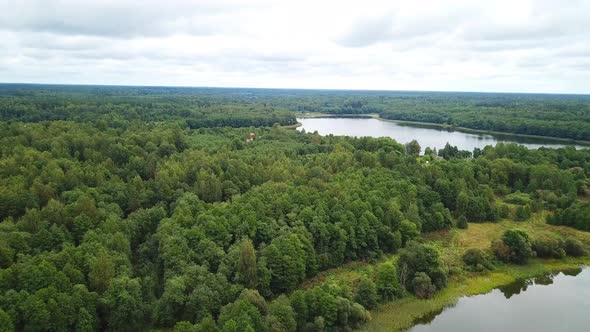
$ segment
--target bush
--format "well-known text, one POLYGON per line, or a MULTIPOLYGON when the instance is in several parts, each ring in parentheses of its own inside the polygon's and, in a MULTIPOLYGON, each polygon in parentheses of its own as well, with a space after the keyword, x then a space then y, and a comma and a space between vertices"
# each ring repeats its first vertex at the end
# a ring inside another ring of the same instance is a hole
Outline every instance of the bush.
POLYGON ((467 229, 468 227, 468 222, 465 216, 464 215, 460 215, 457 220, 457 227, 461 229, 467 229))
POLYGON ((401 291, 399 283, 396 269, 394 265, 390 263, 384 263, 377 266, 376 287, 377 291, 382 301, 391 301, 397 297, 401 296, 401 291))
POLYGON ((439 290, 445 287, 447 282, 447 275, 442 266, 438 251, 434 248, 430 246, 410 241, 409 246, 400 251, 400 256, 397 262, 397 268, 400 284, 410 290, 415 291, 413 282, 417 273, 422 272, 429 276, 432 284, 439 290))
POLYGON ((537 256, 543 258, 562 258, 566 256, 566 252, 564 248, 565 247, 564 242, 562 239, 552 236, 543 236, 535 239, 532 245, 532 249, 535 251, 537 256))
POLYGON ((570 237, 565 240, 564 245, 564 249, 567 254, 567 255, 571 256, 576 257, 584 256, 586 253, 586 251, 582 243, 578 240, 570 237))
POLYGON ((500 219, 505 219, 509 217, 511 213, 511 207, 508 205, 503 203, 499 203, 498 205, 497 203, 497 213, 500 219))
POLYGON ((430 298, 433 296, 436 289, 432 282, 430 277, 426 273, 422 272, 417 272, 413 280, 413 286, 415 294, 418 298, 425 299, 430 298))
POLYGON ((519 192, 516 192, 505 196, 504 200, 508 203, 520 205, 526 205, 530 203, 531 202, 531 198, 528 194, 519 192))
POLYGON ((524 205, 526 206, 518 206, 515 211, 515 220, 519 221, 523 221, 528 220, 531 216, 531 210, 529 205, 524 205))
POLYGON ((377 303, 377 291, 375 283, 370 279, 365 277, 361 279, 355 294, 354 301, 360 304, 367 309, 372 309, 376 307, 377 303))
POLYGON ((462 257, 463 262, 472 270, 479 271, 488 270, 492 270, 494 267, 483 250, 479 249, 468 249, 462 257))
POLYGON ((504 262, 508 262, 509 260, 510 252, 510 248, 500 239, 495 239, 497 240, 493 240, 491 245, 491 249, 495 256, 500 260, 504 262))
POLYGON ((526 264, 529 257, 533 257, 535 253, 532 248, 528 235, 523 230, 508 230, 503 235, 501 240, 492 241, 492 250, 499 259, 505 262, 510 262, 518 264, 526 264))

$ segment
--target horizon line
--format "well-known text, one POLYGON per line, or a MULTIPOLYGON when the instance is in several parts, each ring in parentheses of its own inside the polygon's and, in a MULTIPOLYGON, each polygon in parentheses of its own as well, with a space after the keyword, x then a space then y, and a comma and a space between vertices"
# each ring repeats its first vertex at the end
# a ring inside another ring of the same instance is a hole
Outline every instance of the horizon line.
POLYGON ((140 88, 170 88, 193 89, 230 89, 253 90, 291 90, 308 91, 361 92, 411 92, 434 93, 464 93, 497 94, 545 95, 587 96, 590 96, 590 93, 574 93, 552 92, 525 92, 503 91, 485 91, 463 90, 425 90, 383 89, 361 89, 317 88, 285 88, 233 86, 224 86, 172 85, 153 85, 149 84, 145 85, 125 84, 101 84, 79 83, 46 83, 24 82, 0 82, 0 86, 11 85, 46 86, 72 86, 95 87, 117 87, 140 88))

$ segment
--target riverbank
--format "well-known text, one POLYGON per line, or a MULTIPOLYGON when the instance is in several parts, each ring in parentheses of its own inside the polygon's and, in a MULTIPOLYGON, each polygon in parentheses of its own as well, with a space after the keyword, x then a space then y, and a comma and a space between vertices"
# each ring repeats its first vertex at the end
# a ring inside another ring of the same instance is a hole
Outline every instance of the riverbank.
POLYGON ((516 281, 540 276, 548 273, 574 269, 590 263, 590 258, 569 258, 561 260, 546 260, 536 259, 523 266, 507 265, 489 273, 481 274, 472 274, 452 278, 448 286, 431 299, 423 300, 413 297, 409 297, 382 305, 376 310, 372 311, 372 320, 361 329, 361 331, 402 331, 414 326, 415 322, 426 316, 441 312, 445 308, 454 304, 463 296, 472 296, 487 293, 494 289, 516 281))
POLYGON ((281 125, 280 128, 285 129, 296 129, 301 126, 302 126, 302 123, 300 122, 295 123, 297 124, 289 125, 281 125))
POLYGON ((372 118, 388 122, 392 122, 401 125, 405 125, 417 127, 440 129, 450 131, 454 131, 472 134, 476 134, 489 135, 499 137, 515 137, 534 140, 544 140, 558 144, 576 144, 590 147, 590 141, 569 139, 565 138, 551 136, 531 135, 514 133, 488 130, 481 130, 445 124, 426 122, 399 120, 382 118, 377 113, 363 114, 334 114, 314 112, 310 112, 306 113, 302 113, 298 118, 359 118, 364 119, 372 118))

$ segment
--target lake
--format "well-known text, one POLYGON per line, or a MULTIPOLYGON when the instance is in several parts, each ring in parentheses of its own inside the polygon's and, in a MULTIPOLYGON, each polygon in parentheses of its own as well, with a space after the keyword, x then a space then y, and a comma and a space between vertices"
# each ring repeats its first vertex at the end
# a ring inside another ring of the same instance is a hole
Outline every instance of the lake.
POLYGON ((446 308, 440 313, 435 313, 422 319, 409 332, 452 331, 456 332, 465 331, 495 332, 500 331, 530 331, 541 332, 566 331, 570 332, 589 331, 590 317, 590 269, 585 268, 571 271, 566 271, 517 282, 494 290, 486 294, 460 298, 454 306, 446 308))
POLYGON ((541 146, 555 148, 572 145, 578 148, 588 148, 578 145, 571 144, 544 138, 533 138, 507 134, 496 135, 490 134, 478 134, 446 129, 404 124, 372 118, 299 118, 298 120, 302 125, 297 129, 309 132, 317 131, 320 135, 336 135, 351 136, 390 137, 401 143, 407 143, 414 139, 418 141, 423 150, 427 147, 441 149, 448 142, 462 150, 473 151, 474 148, 483 148, 488 145, 494 145, 500 142, 521 144, 531 149, 535 149, 541 146))

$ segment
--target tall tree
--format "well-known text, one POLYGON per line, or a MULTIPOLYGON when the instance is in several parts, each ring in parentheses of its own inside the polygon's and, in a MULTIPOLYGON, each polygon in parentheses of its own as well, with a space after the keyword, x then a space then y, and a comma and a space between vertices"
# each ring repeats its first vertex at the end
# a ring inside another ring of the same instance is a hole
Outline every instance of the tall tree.
POLYGON ((239 276, 242 283, 245 287, 252 289, 256 289, 258 285, 257 272, 257 264, 256 253, 252 241, 249 239, 244 239, 241 244, 240 249, 240 253, 238 265, 239 276))

